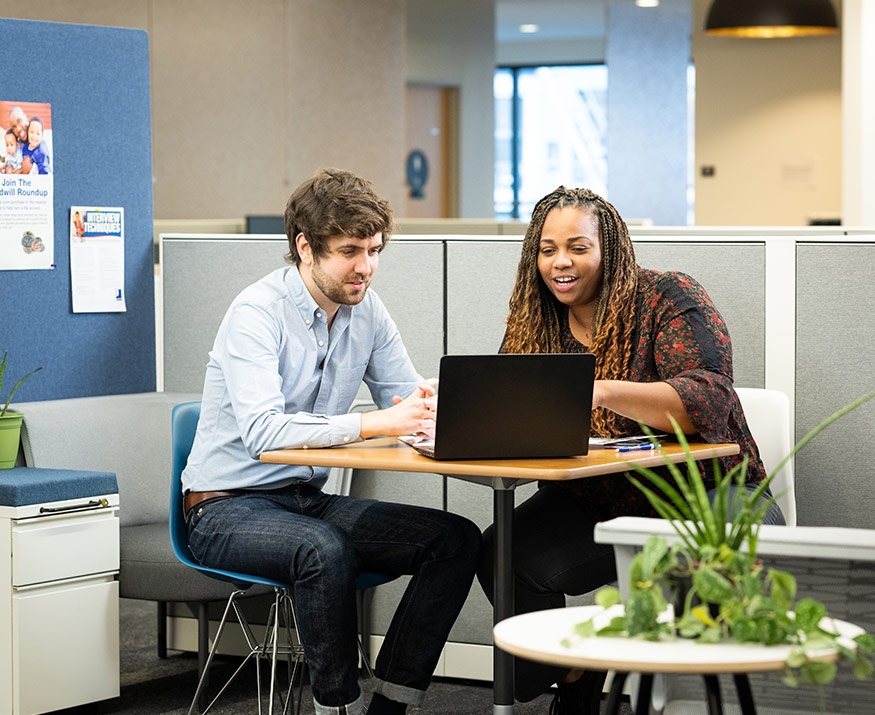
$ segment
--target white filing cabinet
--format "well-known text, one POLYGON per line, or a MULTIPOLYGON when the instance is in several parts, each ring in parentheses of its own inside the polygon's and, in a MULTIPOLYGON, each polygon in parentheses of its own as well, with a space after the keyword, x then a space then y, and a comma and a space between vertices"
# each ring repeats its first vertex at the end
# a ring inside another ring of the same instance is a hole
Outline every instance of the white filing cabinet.
MULTIPOLYGON (((119 548, 118 493, 30 504, 0 505, 0 696, 0 715, 35 715, 119 696, 119 672, 118 582, 119 548)), ((1 472, 4 479, 11 473, 26 480, 29 469, 15 469, 1 472)))

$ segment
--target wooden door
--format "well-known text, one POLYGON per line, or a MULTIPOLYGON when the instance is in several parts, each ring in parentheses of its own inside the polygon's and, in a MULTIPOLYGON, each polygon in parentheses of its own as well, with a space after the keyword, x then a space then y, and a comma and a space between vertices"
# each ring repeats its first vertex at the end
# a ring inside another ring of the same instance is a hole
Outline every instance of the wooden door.
POLYGON ((455 159, 456 88, 419 85, 408 85, 406 93, 406 136, 405 177, 407 188, 404 217, 411 218, 445 218, 457 215, 457 204, 454 188, 458 183, 456 179, 457 170, 455 159))

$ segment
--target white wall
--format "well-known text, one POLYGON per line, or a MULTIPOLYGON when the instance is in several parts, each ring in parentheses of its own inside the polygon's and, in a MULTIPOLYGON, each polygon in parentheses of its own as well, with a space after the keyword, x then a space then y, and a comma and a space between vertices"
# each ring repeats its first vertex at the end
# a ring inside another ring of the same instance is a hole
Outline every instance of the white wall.
MULTIPOLYGON (((353 170, 373 180, 394 206, 403 206, 405 43, 405 0, 320 0, 316 2, 301 0, 147 0, 30 0, 26 3, 0 0, 0 15, 17 18, 143 28, 149 33, 151 58, 154 191, 155 218, 221 218, 282 213, 291 189, 321 166, 334 165, 353 170)), ((99 146, 99 127, 95 127, 95 145, 99 146)))
POLYGON ((844 6, 843 73, 842 92, 843 106, 843 213, 847 225, 875 226, 875 203, 871 200, 875 192, 875 96, 875 44, 872 40, 875 35, 875 4, 870 0, 845 0, 844 6))
MULTIPOLYGON (((699 225, 806 225, 810 216, 842 214, 842 39, 847 32, 859 32, 853 27, 835 36, 765 40, 706 37, 702 28, 712 0, 691 0, 693 19, 689 55, 696 71, 695 139, 695 222, 699 225), (702 165, 714 166, 714 178, 701 177, 702 165)), ((497 45, 497 56, 505 64, 534 64, 540 54, 545 62, 605 62, 605 47, 587 38, 578 43, 508 42, 497 45)), ((665 187, 645 167, 638 178, 642 192, 648 195, 665 187)), ((649 78, 648 67, 641 67, 642 82, 649 78)), ((857 125, 863 135, 870 130, 865 122, 857 125)), ((647 120, 641 120, 641 134, 648 132, 647 120)), ((845 0, 866 6, 870 0, 845 0)), ((612 169, 612 154, 608 154, 609 176, 612 169)), ((676 201, 674 194, 664 200, 676 201)))
MULTIPOLYGON (((248 0, 77 0, 73 2, 0 0, 0 16, 144 28, 150 33, 153 88, 152 103, 156 218, 224 218, 281 211, 292 186, 323 164, 339 164, 370 177, 398 208, 404 205, 404 88, 407 80, 460 87, 460 213, 466 219, 492 216, 493 144, 492 74, 497 54, 506 60, 506 48, 495 49, 493 0, 248 0)), ((702 28, 710 0, 693 0, 692 56, 697 70, 696 166, 714 165, 714 179, 696 178, 696 222, 702 225, 804 225, 811 214, 838 213, 842 210, 842 36, 764 40, 705 37, 702 28)), ((584 61, 597 60, 592 42, 585 42, 577 56, 584 61)), ((570 57, 573 49, 564 44, 551 58, 570 57)))
POLYGON ((778 39, 706 37, 703 28, 710 0, 694 0, 692 51, 696 72, 696 190, 695 213, 697 225, 805 225, 812 214, 840 214, 842 206, 842 126, 841 69, 842 35, 778 39), (714 178, 701 177, 702 165, 714 166, 714 178))
POLYGON ((494 123, 493 80, 495 64, 495 47, 494 8, 492 0, 407 0, 407 81, 459 88, 459 216, 463 218, 489 218, 493 217, 494 147, 493 127, 494 123))

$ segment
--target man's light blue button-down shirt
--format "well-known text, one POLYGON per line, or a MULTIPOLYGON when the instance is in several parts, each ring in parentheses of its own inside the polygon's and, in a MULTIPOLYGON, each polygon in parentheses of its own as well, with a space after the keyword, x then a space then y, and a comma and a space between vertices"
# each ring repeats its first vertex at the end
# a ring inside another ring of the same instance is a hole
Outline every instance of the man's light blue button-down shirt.
POLYGON ((278 488, 300 480, 322 486, 328 477, 328 468, 263 464, 257 459, 262 452, 283 448, 317 448, 359 440, 361 415, 347 413, 363 381, 369 388, 373 401, 379 408, 391 407, 393 395, 408 396, 422 379, 413 367, 395 324, 377 295, 369 289, 360 305, 339 307, 329 332, 326 315, 307 290, 295 265, 274 271, 239 294, 230 307, 221 324, 207 364, 200 419, 193 448, 182 478, 185 491, 278 488))

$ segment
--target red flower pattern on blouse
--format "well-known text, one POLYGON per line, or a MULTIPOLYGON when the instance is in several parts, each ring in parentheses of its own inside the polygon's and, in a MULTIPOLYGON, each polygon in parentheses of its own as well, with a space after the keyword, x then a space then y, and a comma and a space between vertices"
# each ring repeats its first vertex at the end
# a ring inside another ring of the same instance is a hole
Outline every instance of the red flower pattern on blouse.
MULTIPOLYGON (((758 483, 766 476, 757 448, 744 418, 740 402, 733 388, 731 340, 724 321, 702 286, 690 276, 677 272, 660 272, 639 268, 637 310, 637 324, 633 338, 634 345, 628 379, 637 382, 666 381, 676 389, 698 434, 688 436, 689 440, 715 443, 734 442, 740 445, 740 454, 719 459, 723 474, 748 456, 747 483, 758 483)), ((561 485, 603 520, 622 515, 655 516, 643 494, 623 475, 607 475, 552 484, 561 485)), ((567 311, 560 315, 563 352, 584 352, 585 348, 573 336, 567 325, 567 311)), ((620 436, 641 433, 640 427, 635 421, 623 418, 620 422, 620 436)), ((713 462, 700 462, 707 488, 714 487, 713 462)), ((659 472, 672 483, 667 468, 659 468, 659 472)))

